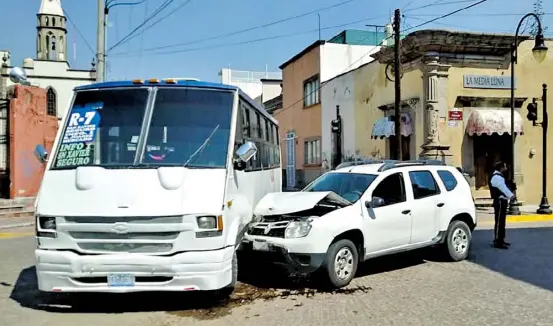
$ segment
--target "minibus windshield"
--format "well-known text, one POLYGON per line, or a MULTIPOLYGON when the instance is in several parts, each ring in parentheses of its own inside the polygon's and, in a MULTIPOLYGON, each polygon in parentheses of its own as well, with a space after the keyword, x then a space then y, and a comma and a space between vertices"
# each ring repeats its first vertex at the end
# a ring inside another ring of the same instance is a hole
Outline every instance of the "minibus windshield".
POLYGON ((233 92, 210 89, 176 87, 158 88, 150 114, 148 114, 147 105, 150 96, 154 93, 143 87, 132 88, 80 91, 76 93, 75 99, 63 131, 51 169, 73 169, 80 166, 100 166, 108 168, 145 168, 165 166, 177 166, 221 168, 226 167, 233 102, 233 92))

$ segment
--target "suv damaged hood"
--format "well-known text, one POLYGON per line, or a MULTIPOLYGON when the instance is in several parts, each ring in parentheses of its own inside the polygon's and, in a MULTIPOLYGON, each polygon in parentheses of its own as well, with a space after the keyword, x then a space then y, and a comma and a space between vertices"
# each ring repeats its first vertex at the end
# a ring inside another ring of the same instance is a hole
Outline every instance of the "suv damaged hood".
POLYGON ((334 205, 340 207, 350 206, 352 203, 331 191, 326 192, 286 192, 270 193, 261 199, 255 208, 254 214, 263 216, 280 215, 303 211, 311 209, 321 202, 324 201, 330 205, 334 205))

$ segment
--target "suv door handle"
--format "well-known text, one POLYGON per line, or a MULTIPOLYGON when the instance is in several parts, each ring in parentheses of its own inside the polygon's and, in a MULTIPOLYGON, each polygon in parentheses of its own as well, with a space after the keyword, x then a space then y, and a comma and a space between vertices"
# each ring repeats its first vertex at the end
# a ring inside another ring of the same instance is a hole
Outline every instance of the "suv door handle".
POLYGON ((437 207, 443 207, 444 205, 444 203, 439 203, 438 202, 437 207))
POLYGON ((412 211, 408 209, 406 210, 404 210, 403 209, 402 214, 406 215, 404 214, 408 214, 412 211))

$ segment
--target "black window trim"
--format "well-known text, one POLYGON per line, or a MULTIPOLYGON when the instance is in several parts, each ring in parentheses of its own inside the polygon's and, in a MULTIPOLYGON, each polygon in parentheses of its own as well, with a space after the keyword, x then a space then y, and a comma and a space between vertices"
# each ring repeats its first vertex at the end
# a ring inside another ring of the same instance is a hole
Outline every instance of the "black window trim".
POLYGON ((405 178, 404 173, 401 171, 397 171, 399 172, 394 172, 389 174, 385 176, 376 184, 371 193, 371 200, 373 196, 374 198, 374 191, 379 187, 381 183, 389 177, 393 176, 394 175, 400 175, 401 179, 401 185, 400 185, 402 189, 404 198, 404 201, 391 204, 382 206, 382 207, 386 207, 395 205, 407 202, 408 201, 406 189, 405 178))
POLYGON ((269 164, 269 166, 252 167, 251 163, 248 163, 244 172, 253 172, 269 170, 280 169, 282 165, 282 159, 280 149, 280 144, 278 140, 278 136, 279 126, 270 119, 258 108, 250 103, 245 97, 240 94, 239 97, 239 107, 244 107, 244 111, 239 110, 240 116, 244 112, 252 112, 256 114, 249 113, 250 120, 249 135, 244 135, 242 130, 242 137, 241 135, 242 143, 249 141, 256 143, 258 150, 256 157, 263 155, 263 148, 258 145, 269 146, 268 154, 270 157, 272 152, 277 157, 276 153, 273 151, 278 151, 278 164, 269 164), (263 134, 260 125, 269 126, 272 133, 272 128, 275 128, 277 138, 272 141, 269 139, 266 140, 267 130, 263 134), (259 122, 257 133, 254 133, 251 124, 252 118, 259 122), (271 152, 270 148, 274 149, 271 152))
POLYGON ((413 171, 409 171, 409 181, 411 185, 412 191, 413 189, 413 200, 418 200, 427 198, 439 195, 443 192, 439 185, 433 172, 429 170, 411 170, 413 171), (413 182, 411 178, 411 173, 415 173, 417 172, 428 172, 431 176, 433 180, 435 186, 437 190, 438 191, 434 194, 418 198, 415 198, 415 193, 413 187, 413 182))
POLYGON ((436 172, 446 192, 449 192, 455 190, 459 184, 459 182, 457 179, 457 178, 451 171, 443 169, 437 169, 436 172), (446 184, 443 178, 440 174, 440 172, 444 172, 449 174, 455 181, 455 184, 452 189, 448 189, 446 184))

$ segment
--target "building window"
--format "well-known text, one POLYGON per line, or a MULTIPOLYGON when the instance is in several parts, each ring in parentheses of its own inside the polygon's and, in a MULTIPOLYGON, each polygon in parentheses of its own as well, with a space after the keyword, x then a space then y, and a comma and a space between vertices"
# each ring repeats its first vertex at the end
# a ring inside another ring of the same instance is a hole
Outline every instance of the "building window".
POLYGON ((319 76, 317 75, 315 76, 310 78, 305 81, 304 82, 304 107, 306 107, 314 105, 319 103, 319 87, 320 89, 319 76))
POLYGON ((305 164, 321 164, 321 143, 320 139, 312 139, 314 140, 309 140, 304 142, 304 160, 305 164))
POLYGON ((53 88, 49 87, 47 90, 47 115, 52 116, 57 116, 57 115, 56 94, 53 88))

